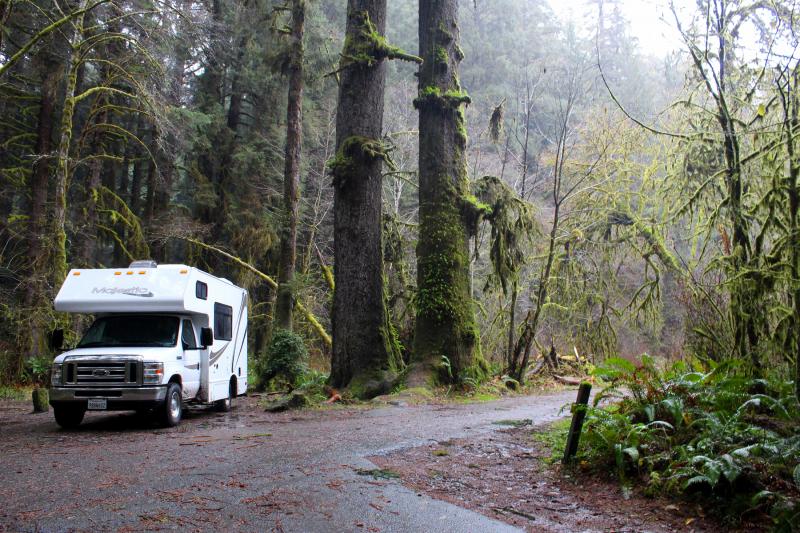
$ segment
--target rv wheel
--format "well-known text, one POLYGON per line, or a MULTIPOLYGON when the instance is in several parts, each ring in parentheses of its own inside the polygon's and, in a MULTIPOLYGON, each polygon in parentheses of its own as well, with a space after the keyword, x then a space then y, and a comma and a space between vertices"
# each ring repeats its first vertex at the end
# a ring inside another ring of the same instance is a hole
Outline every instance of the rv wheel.
POLYGON ((228 412, 232 410, 233 404, 233 399, 235 396, 236 386, 235 382, 231 382, 229 389, 228 398, 215 402, 215 407, 217 411, 222 412, 228 412))
POLYGON ((166 427, 174 427, 181 421, 183 407, 182 402, 182 398, 181 387, 176 383, 169 383, 165 400, 162 409, 161 415, 162 421, 166 427))
POLYGON ((54 409, 55 420, 60 427, 64 429, 74 429, 80 425, 85 415, 85 408, 70 406, 56 406, 54 409))

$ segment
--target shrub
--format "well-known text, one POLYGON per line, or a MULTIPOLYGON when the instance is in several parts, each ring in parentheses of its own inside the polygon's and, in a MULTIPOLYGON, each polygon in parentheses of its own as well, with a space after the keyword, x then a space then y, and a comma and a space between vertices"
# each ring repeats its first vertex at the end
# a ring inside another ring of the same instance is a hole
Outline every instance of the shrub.
POLYGON ((770 513, 777 530, 789 530, 800 518, 800 410, 793 396, 792 381, 753 379, 741 371, 746 366, 735 360, 718 364, 711 362, 688 364, 680 362, 665 371, 658 369, 652 359, 645 356, 639 365, 613 358, 594 372, 610 383, 596 395, 594 407, 588 410, 580 457, 596 467, 613 470, 624 482, 639 478, 646 484, 646 493, 690 494, 708 499, 724 514, 735 520, 748 514, 770 513), (614 404, 597 407, 601 399, 617 398, 614 404))
POLYGON ((271 385, 282 385, 287 386, 291 389, 296 388, 307 372, 307 363, 308 353, 302 338, 298 335, 288 330, 281 329, 275 331, 269 344, 265 355, 257 365, 257 387, 263 390, 271 385))

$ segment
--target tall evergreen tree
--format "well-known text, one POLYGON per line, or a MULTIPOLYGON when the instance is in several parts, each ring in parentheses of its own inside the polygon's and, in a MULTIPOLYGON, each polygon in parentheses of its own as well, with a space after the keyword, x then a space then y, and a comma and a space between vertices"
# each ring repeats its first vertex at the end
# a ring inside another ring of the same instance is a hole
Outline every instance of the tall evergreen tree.
POLYGON ((337 119, 337 154, 330 166, 334 182, 335 285, 332 322, 333 330, 333 345, 331 381, 335 387, 349 387, 356 396, 369 397, 386 392, 392 385, 402 362, 389 318, 384 294, 381 218, 382 165, 388 160, 387 149, 382 139, 386 59, 396 58, 418 60, 387 44, 383 36, 386 24, 386 0, 348 0, 346 35, 342 58, 337 119))
POLYGON ((417 316, 414 361, 415 365, 409 379, 411 385, 426 385, 438 378, 443 381, 453 381, 475 369, 476 355, 479 351, 479 338, 470 290, 470 231, 468 221, 475 218, 477 206, 469 190, 465 152, 467 143, 464 110, 470 99, 459 83, 458 68, 464 54, 459 45, 458 0, 432 0, 419 3, 419 38, 421 55, 424 60, 419 73, 419 93, 414 105, 419 111, 419 239, 417 247, 417 316))
POLYGON ((277 327, 292 330, 292 294, 291 283, 295 272, 300 169, 300 157, 302 142, 302 105, 304 85, 304 54, 303 41, 306 5, 304 0, 293 0, 291 4, 291 42, 288 61, 288 74, 289 80, 287 114, 287 130, 284 167, 284 217, 281 235, 278 281, 279 285, 275 313, 275 322, 277 327))

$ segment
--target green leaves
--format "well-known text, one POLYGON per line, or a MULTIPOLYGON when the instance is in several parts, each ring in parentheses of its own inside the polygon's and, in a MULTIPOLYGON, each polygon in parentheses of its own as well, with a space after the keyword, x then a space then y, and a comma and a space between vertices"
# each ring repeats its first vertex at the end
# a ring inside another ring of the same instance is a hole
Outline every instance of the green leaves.
POLYGON ((619 357, 611 357, 607 359, 600 365, 596 367, 592 374, 606 381, 612 381, 632 374, 636 369, 635 365, 626 359, 619 357))
POLYGON ((583 458, 600 468, 612 469, 623 481, 633 472, 650 480, 653 492, 698 493, 728 508, 742 504, 746 508, 731 510, 731 514, 740 514, 756 505, 776 515, 776 524, 794 515, 779 510, 800 505, 795 492, 787 491, 786 486, 800 486, 800 467, 793 458, 800 456, 800 409, 794 400, 792 383, 769 379, 754 380, 741 372, 741 364, 735 360, 715 365, 678 364, 669 369, 659 370, 653 361, 645 359, 638 367, 626 359, 612 358, 600 365, 594 374, 614 381, 603 393, 610 390, 621 395, 618 403, 587 410, 583 458))

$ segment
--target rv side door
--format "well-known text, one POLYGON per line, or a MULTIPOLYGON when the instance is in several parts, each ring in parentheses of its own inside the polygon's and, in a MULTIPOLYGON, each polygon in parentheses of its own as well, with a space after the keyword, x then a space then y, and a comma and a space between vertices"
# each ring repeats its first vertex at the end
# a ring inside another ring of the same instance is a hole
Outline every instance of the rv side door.
POLYGON ((191 399, 196 397, 198 393, 200 382, 200 363, 201 349, 197 342, 197 337, 194 326, 191 320, 187 319, 182 319, 181 341, 183 350, 183 394, 185 398, 191 399))

